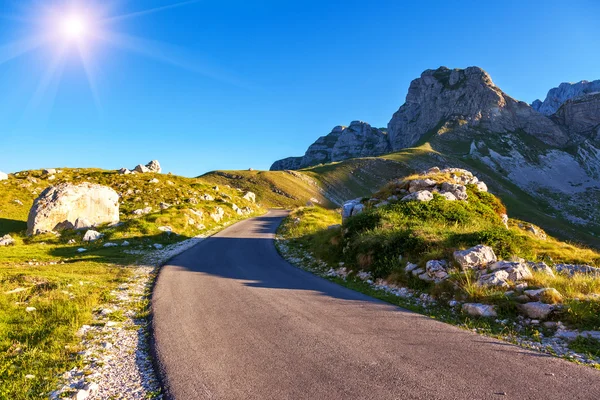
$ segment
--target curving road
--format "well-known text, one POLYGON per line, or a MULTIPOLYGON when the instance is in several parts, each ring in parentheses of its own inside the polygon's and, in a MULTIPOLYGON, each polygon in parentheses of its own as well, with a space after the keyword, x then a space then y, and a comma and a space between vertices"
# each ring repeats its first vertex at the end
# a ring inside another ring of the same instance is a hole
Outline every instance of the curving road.
POLYGON ((270 211, 267 215, 241 222, 204 241, 170 261, 161 271, 152 298, 154 343, 159 368, 168 397, 180 400, 205 399, 560 399, 600 399, 600 372, 474 334, 379 301, 337 285, 291 266, 278 255, 273 243, 274 232, 286 213, 282 211, 270 211))

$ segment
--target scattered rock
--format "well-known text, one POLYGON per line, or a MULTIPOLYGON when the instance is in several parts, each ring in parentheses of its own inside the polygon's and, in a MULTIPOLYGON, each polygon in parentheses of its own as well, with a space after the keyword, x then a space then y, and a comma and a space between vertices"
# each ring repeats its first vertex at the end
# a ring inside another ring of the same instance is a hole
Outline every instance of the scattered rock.
POLYGON ((151 171, 145 166, 141 164, 138 164, 134 169, 135 172, 142 173, 146 173, 151 171))
POLYGON ((532 319, 545 320, 554 309, 552 305, 541 303, 543 302, 531 302, 519 305, 518 306, 519 310, 527 317, 532 319))
MULTIPOLYGON (((243 197, 244 199, 253 203, 257 202, 256 201, 256 195, 252 192, 246 192, 243 197)), ((318 203, 318 201, 312 201, 317 199, 311 199, 310 201, 314 203, 318 203)))
POLYGON ((162 169, 159 162, 157 160, 153 160, 146 164, 146 168, 147 168, 149 172, 157 173, 161 173, 162 171, 162 169))
POLYGON ((118 244, 110 242, 103 244, 103 247, 108 248, 113 247, 117 247, 118 245, 118 244))
POLYGON ((548 265, 543 262, 535 263, 532 262, 528 263, 529 267, 534 271, 539 272, 541 272, 548 275, 552 277, 556 276, 555 275, 552 269, 548 265))
POLYGON ((154 184, 156 184, 160 182, 157 178, 154 178, 150 180, 149 183, 154 184))
POLYGON ((41 194, 34 202, 29 214, 27 234, 31 235, 53 231, 62 224, 68 223, 73 226, 78 219, 86 220, 93 226, 104 224, 115 224, 119 222, 119 195, 111 188, 95 184, 86 183, 76 184, 63 183, 46 189, 41 194))
POLYGON ((488 190, 487 185, 482 181, 480 181, 476 183, 476 185, 477 189, 481 192, 487 192, 488 190))
POLYGON ((28 307, 24 310, 29 313, 31 312, 35 312, 36 310, 36 308, 34 307, 28 307))
POLYGON ((79 248, 78 247, 77 252, 82 253, 87 251, 87 249, 83 248, 79 248))
POLYGON ((166 210, 170 208, 171 206, 171 205, 167 203, 162 202, 159 204, 159 208, 162 210, 166 210))
POLYGON ((422 190, 410 194, 402 198, 401 201, 414 201, 427 202, 432 200, 433 199, 433 195, 430 191, 426 190, 422 190))
POLYGON ((84 218, 77 218, 73 226, 73 229, 79 230, 80 229, 85 229, 93 227, 93 225, 88 219, 84 218))
POLYGON ((495 306, 491 305, 484 304, 478 303, 466 303, 462 305, 462 311, 471 316, 480 317, 496 317, 497 313, 495 309, 495 306))
POLYGON ((144 215, 148 214, 152 212, 152 207, 147 207, 143 209, 138 209, 133 211, 132 214, 135 215, 144 215))
POLYGON ((444 260, 431 260, 427 261, 425 269, 427 275, 436 282, 439 282, 448 278, 449 275, 448 270, 448 263, 444 260))
POLYGON ((468 249, 454 252, 454 259, 463 269, 470 268, 479 268, 484 267, 491 263, 496 262, 497 258, 492 248, 485 245, 478 245, 468 249))
POLYGON ((535 301, 540 301, 549 304, 553 304, 562 302, 562 295, 556 289, 552 288, 541 288, 543 289, 531 290, 525 290, 524 293, 526 295, 531 299, 535 301))
POLYGON ((455 197, 456 199, 461 200, 466 200, 468 199, 468 195, 466 190, 466 186, 459 184, 455 184, 447 182, 443 182, 441 186, 441 192, 443 193, 447 192, 452 193, 455 197))
POLYGON ((526 280, 531 280, 533 277, 532 273, 527 264, 523 262, 519 262, 497 261, 489 266, 490 269, 494 271, 499 270, 503 270, 509 273, 508 279, 514 282, 526 280))
POLYGON ((156 243, 152 245, 154 246, 153 247, 158 250, 163 249, 164 246, 162 244, 156 243))
POLYGON ((414 193, 425 190, 430 191, 436 186, 437 182, 431 179, 426 178, 428 179, 418 179, 410 181, 409 186, 409 191, 410 193, 414 193))
POLYGON ((478 279, 478 284, 482 286, 510 287, 508 282, 509 278, 509 273, 503 270, 498 270, 488 274, 482 274, 478 279))
POLYGON ((346 201, 342 206, 342 223, 344 223, 348 217, 352 216, 353 209, 360 204, 361 200, 361 198, 357 198, 357 199, 346 201))
POLYGON ((6 246, 15 245, 16 242, 15 241, 9 234, 7 234, 1 237, 0 238, 0 247, 6 246))
POLYGON ((104 235, 96 231, 92 230, 88 230, 85 234, 82 240, 85 242, 90 242, 95 241, 103 237, 104 235))
POLYGON ((131 171, 129 169, 125 168, 122 168, 118 170, 118 173, 122 175, 126 175, 131 174, 131 171))
POLYGON ((563 274, 572 275, 578 274, 591 275, 595 276, 600 277, 600 268, 594 267, 587 265, 558 264, 556 264, 555 267, 556 271, 563 274))
POLYGON ((225 213, 223 208, 221 207, 216 207, 215 210, 215 212, 210 214, 210 216, 215 222, 219 223, 223 218, 225 213))

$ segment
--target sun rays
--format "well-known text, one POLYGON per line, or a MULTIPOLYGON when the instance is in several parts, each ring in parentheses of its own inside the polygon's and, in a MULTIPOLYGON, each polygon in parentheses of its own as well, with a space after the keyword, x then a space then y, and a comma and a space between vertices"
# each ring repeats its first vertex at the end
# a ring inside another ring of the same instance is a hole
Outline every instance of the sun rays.
POLYGON ((105 5, 112 2, 100 1, 66 0, 61 2, 32 2, 27 9, 23 8, 21 15, 0 15, 0 19, 8 20, 21 24, 31 32, 27 35, 6 43, 0 43, 0 68, 6 63, 35 52, 48 51, 49 58, 30 101, 29 108, 34 108, 45 98, 53 104, 56 88, 60 85, 65 64, 74 61, 78 62, 87 79, 92 98, 99 111, 101 106, 97 82, 97 72, 102 59, 99 55, 105 48, 120 49, 175 66, 214 77, 207 69, 195 65, 191 67, 185 57, 169 57, 171 46, 161 42, 153 41, 119 32, 117 24, 123 21, 194 4, 197 0, 175 2, 158 7, 121 14, 114 12, 117 4, 105 5))

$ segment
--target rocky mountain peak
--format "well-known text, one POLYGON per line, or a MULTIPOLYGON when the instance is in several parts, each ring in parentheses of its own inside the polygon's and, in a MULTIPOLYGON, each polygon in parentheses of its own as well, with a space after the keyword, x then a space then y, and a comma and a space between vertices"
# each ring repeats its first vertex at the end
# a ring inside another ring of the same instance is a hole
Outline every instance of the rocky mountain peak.
POLYGON ((320 137, 309 147, 304 156, 298 157, 291 157, 277 161, 271 166, 271 170, 278 170, 299 169, 320 164, 343 160, 354 157, 361 157, 381 155, 390 152, 391 149, 386 132, 372 127, 370 124, 362 121, 352 121, 348 127, 342 126, 335 126, 328 135, 320 137))
POLYGON ((585 80, 575 83, 562 83, 557 87, 550 89, 544 101, 536 100, 531 105, 535 110, 545 115, 551 115, 557 112, 562 105, 568 100, 577 98, 589 94, 600 92, 600 80, 590 81, 585 80))
POLYGON ((390 142, 394 151, 413 146, 421 140, 434 134, 449 121, 455 121, 454 126, 501 133, 522 130, 549 144, 562 145, 568 140, 564 132, 546 117, 538 113, 525 103, 514 100, 496 87, 488 73, 478 67, 471 67, 464 69, 450 69, 443 66, 435 70, 427 70, 418 78, 412 81, 404 104, 393 116, 388 125, 390 142))

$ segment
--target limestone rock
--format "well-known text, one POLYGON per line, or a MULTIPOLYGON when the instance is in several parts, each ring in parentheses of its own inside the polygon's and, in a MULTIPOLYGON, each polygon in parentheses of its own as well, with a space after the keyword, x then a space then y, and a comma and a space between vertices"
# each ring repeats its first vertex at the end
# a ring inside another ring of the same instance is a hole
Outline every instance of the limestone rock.
POLYGON ((153 160, 146 164, 146 167, 148 171, 148 172, 159 173, 163 172, 162 171, 159 161, 155 160, 153 160))
POLYGON ((558 264, 556 264, 555 267, 556 271, 562 274, 570 275, 572 276, 578 274, 591 275, 595 276, 600 277, 600 268, 595 267, 587 265, 558 264))
POLYGON ((509 273, 503 270, 498 270, 487 274, 482 274, 478 279, 478 284, 482 286, 510 287, 508 282, 509 278, 509 273))
POLYGON ((552 269, 546 263, 542 262, 536 263, 531 262, 527 264, 529 265, 529 266, 533 271, 545 273, 547 275, 554 277, 555 275, 552 269))
POLYGON ((541 288, 543 289, 531 290, 525 290, 524 293, 526 295, 531 299, 535 301, 540 301, 546 303, 552 304, 555 302, 562 302, 562 296, 556 289, 552 288, 541 288))
POLYGON ((5 236, 0 237, 0 247, 13 245, 16 243, 14 239, 8 234, 4 235, 5 236))
POLYGON ((466 186, 459 184, 455 184, 447 182, 443 182, 441 186, 441 191, 442 193, 447 192, 452 193, 456 199, 461 200, 466 200, 468 199, 468 195, 466 190, 466 186))
POLYGON ((448 278, 449 277, 448 264, 445 260, 429 260, 426 264, 425 270, 427 275, 431 278, 436 282, 439 282, 448 278))
POLYGON ((342 206, 342 222, 343 222, 352 215, 354 208, 361 204, 361 198, 357 198, 357 199, 346 201, 342 206))
POLYGON ((431 179, 426 178, 428 179, 418 179, 410 181, 409 186, 409 191, 410 193, 414 193, 419 191, 426 190, 431 191, 431 189, 435 187, 437 182, 431 179))
POLYGON ((480 317, 496 317, 497 313, 493 305, 489 305, 478 303, 466 303, 462 305, 462 311, 471 316, 480 317))
POLYGON ((470 268, 477 268, 484 267, 491 263, 496 262, 497 258, 492 248, 485 245, 478 245, 468 249, 454 252, 454 259, 463 269, 470 268))
POLYGON ((118 173, 122 175, 126 175, 131 174, 131 171, 129 169, 125 168, 122 168, 118 170, 118 173))
POLYGON ((8 180, 9 177, 8 174, 4 173, 5 172, 0 171, 0 181, 7 180, 8 180))
POLYGON ((85 234, 82 240, 85 242, 90 242, 95 241, 103 237, 104 235, 96 231, 92 230, 88 230, 85 234))
MULTIPOLYGON (((244 199, 253 203, 257 202, 256 201, 256 195, 252 192, 246 192, 243 197, 244 199)), ((312 199, 311 200, 312 202, 312 199)), ((318 201, 317 202, 318 204, 318 201)))
POLYGON ((141 173, 145 173, 150 172, 148 168, 145 166, 141 164, 138 164, 134 169, 135 172, 141 173))
POLYGON ((533 279, 532 273, 527 264, 523 262, 517 262, 499 261, 490 265, 489 268, 494 271, 498 270, 502 270, 507 272, 509 276, 508 277, 509 280, 514 282, 533 279))
POLYGON ((554 309, 552 305, 541 303, 543 302, 531 302, 523 304, 518 306, 519 310, 527 317, 533 319, 541 320, 545 320, 554 309))
POLYGON ((56 186, 50 187, 43 191, 39 197, 35 200, 29 213, 27 234, 30 235, 54 231, 57 226, 68 223, 74 226, 77 219, 88 220, 91 226, 97 226, 103 224, 115 224, 119 222, 119 195, 111 188, 95 184, 86 183, 76 184, 63 183, 56 186))
POLYGON ((422 191, 415 192, 408 195, 402 198, 401 201, 412 201, 427 202, 432 200, 433 199, 433 195, 430 191, 424 190, 420 190, 422 191))
POLYGON ((211 213, 210 216, 214 221, 218 223, 223 219, 224 215, 224 209, 221 207, 216 207, 215 210, 215 212, 211 213))

